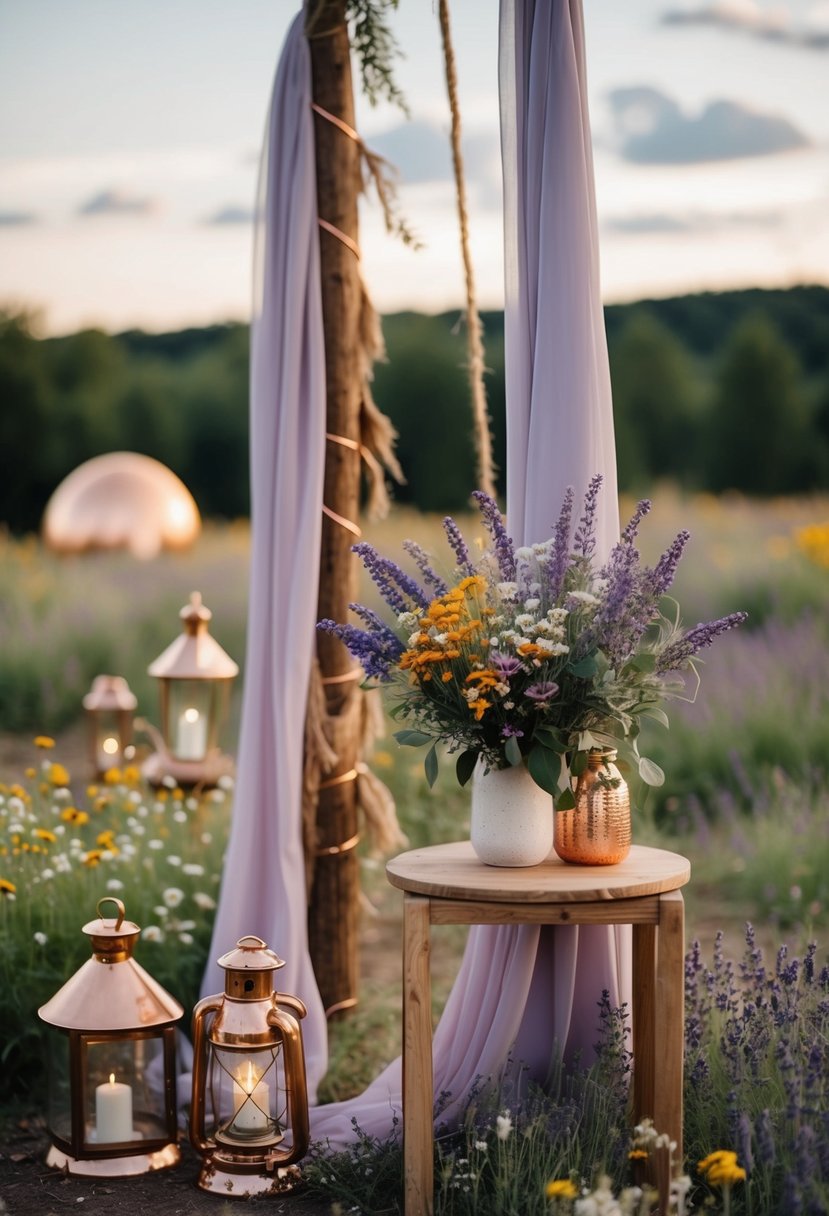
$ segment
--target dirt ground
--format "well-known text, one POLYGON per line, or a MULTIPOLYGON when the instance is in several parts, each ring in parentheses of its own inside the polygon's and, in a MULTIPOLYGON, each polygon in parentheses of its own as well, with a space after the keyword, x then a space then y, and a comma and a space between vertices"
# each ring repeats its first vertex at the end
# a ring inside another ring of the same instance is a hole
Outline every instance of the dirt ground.
POLYGON ((314 1201, 297 1192, 289 1196, 229 1201, 196 1188, 200 1160, 187 1142, 182 1145, 182 1161, 174 1168, 128 1179, 101 1180, 68 1176, 44 1164, 49 1142, 43 1119, 33 1116, 2 1125, 2 1151, 0 1155, 0 1216, 64 1216, 69 1209, 96 1216, 136 1216, 150 1213, 154 1216, 225 1216, 247 1210, 267 1212, 271 1216, 330 1216, 332 1206, 314 1201))

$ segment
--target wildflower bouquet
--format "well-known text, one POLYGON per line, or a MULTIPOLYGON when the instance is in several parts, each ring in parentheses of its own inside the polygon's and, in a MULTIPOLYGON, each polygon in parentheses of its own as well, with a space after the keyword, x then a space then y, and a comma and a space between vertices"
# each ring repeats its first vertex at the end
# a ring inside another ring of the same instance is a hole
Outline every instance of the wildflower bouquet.
POLYGON ((685 672, 696 674, 695 658, 714 638, 745 620, 740 612, 686 630, 660 608, 690 534, 682 530, 654 567, 643 566, 634 541, 651 503, 642 500, 604 565, 595 564, 595 517, 602 476, 596 475, 587 489, 580 518, 573 529, 574 493, 568 489, 551 539, 516 549, 495 501, 482 492, 473 493, 491 544, 474 559, 456 523, 448 516, 443 524, 456 564, 448 582, 431 566, 429 556, 411 540, 403 544, 422 576, 422 583, 363 542, 354 547, 396 619, 392 626, 364 604, 349 605, 364 627, 324 620, 317 627, 340 638, 370 678, 394 686, 398 698, 391 715, 411 723, 394 736, 405 746, 431 745, 425 759, 426 776, 432 785, 438 773, 437 742, 457 756, 456 773, 464 785, 481 759, 487 769, 527 764, 534 781, 553 796, 557 810, 574 806, 571 778, 585 772, 590 750, 611 748, 650 785, 661 785, 665 774, 636 748, 642 717, 669 724, 661 703, 685 692, 685 672))

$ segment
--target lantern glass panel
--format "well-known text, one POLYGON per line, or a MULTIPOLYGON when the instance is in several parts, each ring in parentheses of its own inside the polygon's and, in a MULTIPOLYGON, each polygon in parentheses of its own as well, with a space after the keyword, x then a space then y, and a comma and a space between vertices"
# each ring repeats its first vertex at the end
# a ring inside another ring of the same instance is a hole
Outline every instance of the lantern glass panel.
POLYGON ((213 1125, 207 1129, 209 1135, 224 1144, 242 1144, 266 1140, 271 1143, 281 1142, 286 1136, 288 1115, 283 1057, 279 1044, 259 1049, 232 1049, 212 1045, 208 1082, 209 1108, 212 1113, 213 1125))
POLYGON ((219 704, 217 682, 206 679, 170 679, 169 684, 169 702, 168 745, 170 752, 176 759, 186 761, 202 761, 216 742, 219 704))
POLYGON ((47 1025, 48 1094, 47 1115, 48 1127, 56 1136, 67 1142, 72 1142, 72 1113, 70 1059, 70 1040, 66 1033, 47 1025))
POLYGON ((102 709, 95 711, 94 718, 96 761, 98 769, 103 772, 122 763, 124 741, 122 737, 119 711, 102 709))

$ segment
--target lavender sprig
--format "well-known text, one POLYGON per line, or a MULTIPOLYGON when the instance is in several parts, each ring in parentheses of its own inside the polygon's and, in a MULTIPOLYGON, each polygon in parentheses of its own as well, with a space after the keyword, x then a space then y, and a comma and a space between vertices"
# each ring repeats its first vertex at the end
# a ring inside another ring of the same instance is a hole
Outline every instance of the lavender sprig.
POLYGON ((472 497, 478 505, 484 525, 492 536, 497 561, 502 579, 507 582, 516 581, 516 566, 513 541, 507 533, 503 517, 495 501, 483 491, 473 491, 472 497))
POLYGON ((567 487, 560 512, 553 534, 553 554, 547 566, 547 592, 551 602, 556 602, 561 594, 570 558, 570 534, 574 496, 573 487, 567 487))
POLYGON ((431 586, 438 597, 445 595, 448 590, 448 586, 432 567, 429 563, 428 555, 419 544, 412 540, 403 540, 403 548, 415 562, 427 586, 431 586))
POLYGON ((689 532, 683 529, 679 532, 670 546, 662 555, 651 573, 651 581, 654 595, 658 598, 665 593, 672 584, 675 576, 676 570, 690 536, 689 532))
POLYGON ((591 480, 584 498, 583 511, 574 536, 574 552, 586 558, 590 558, 594 552, 596 543, 595 532, 595 524, 598 494, 603 481, 603 474, 595 474, 591 480))
POLYGON ((449 545, 454 554, 458 568, 469 575, 475 571, 464 539, 457 524, 451 516, 446 516, 442 521, 449 545))
POLYGON ((718 636, 742 624, 747 618, 747 612, 735 612, 716 620, 699 624, 687 632, 687 634, 665 649, 659 657, 656 670, 659 674, 681 668, 702 649, 710 645, 718 636))
POLYGON ((642 519, 650 512, 652 505, 651 500, 643 499, 638 503, 633 515, 621 534, 620 543, 631 545, 636 538, 642 519))
POLYGON ((398 614, 410 610, 412 602, 422 609, 427 609, 431 600, 415 580, 407 574, 392 560, 382 557, 369 543, 361 542, 352 547, 352 551, 358 554, 387 605, 398 614))
POLYGON ((342 624, 329 619, 323 619, 317 623, 317 628, 339 638, 347 648, 349 652, 361 665, 367 677, 380 679, 385 682, 392 678, 392 669, 396 668, 402 648, 397 638, 393 634, 396 649, 390 645, 385 635, 379 636, 350 624, 342 624))

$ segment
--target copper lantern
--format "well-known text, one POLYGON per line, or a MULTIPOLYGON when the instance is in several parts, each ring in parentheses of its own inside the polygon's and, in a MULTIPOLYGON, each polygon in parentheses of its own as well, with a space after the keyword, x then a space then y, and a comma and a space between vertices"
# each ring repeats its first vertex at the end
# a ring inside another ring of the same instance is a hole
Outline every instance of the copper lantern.
POLYGON ((188 603, 179 613, 184 627, 182 634, 148 667, 149 674, 158 678, 160 687, 161 733, 156 753, 149 758, 144 767, 144 774, 153 784, 159 784, 168 776, 182 786, 215 785, 221 776, 231 774, 233 767, 230 757, 222 755, 218 746, 219 729, 227 708, 231 683, 238 672, 238 666, 207 631, 212 612, 204 606, 199 592, 193 592, 188 603))
POLYGON ((193 1016, 193 1085, 190 1134, 193 1145, 204 1159, 198 1185, 208 1191, 239 1197, 292 1190, 301 1179, 296 1163, 306 1154, 309 1141, 308 1107, 304 1055, 300 1022, 307 1010, 299 998, 274 991, 273 974, 285 964, 259 937, 242 937, 235 948, 217 961, 226 971, 224 994, 205 998, 196 1006, 193 1016))
POLYGON ((82 927, 91 940, 93 955, 39 1011, 39 1017, 50 1026, 49 1127, 52 1143, 46 1163, 74 1174, 109 1177, 134 1175, 176 1164, 178 1157, 175 1079, 175 1026, 184 1009, 131 957, 141 929, 126 919, 122 901, 108 896, 97 903, 98 918, 82 927), (110 902, 116 906, 117 917, 104 919, 101 906, 110 902))
POLYGON ((137 704, 136 698, 123 676, 99 675, 94 680, 90 691, 83 699, 83 706, 86 712, 89 730, 89 746, 92 765, 97 776, 102 777, 109 769, 121 767, 128 757, 132 737, 134 712, 137 704))

